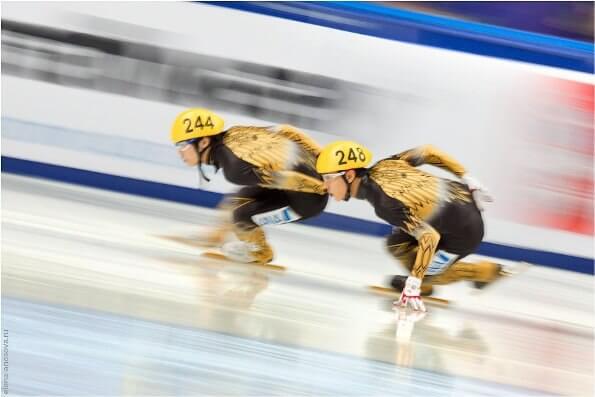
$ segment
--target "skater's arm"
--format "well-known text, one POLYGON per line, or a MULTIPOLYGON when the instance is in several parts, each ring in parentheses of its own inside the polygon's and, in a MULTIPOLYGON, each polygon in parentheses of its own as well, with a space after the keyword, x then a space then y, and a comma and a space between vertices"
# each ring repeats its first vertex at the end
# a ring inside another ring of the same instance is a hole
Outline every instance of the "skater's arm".
POLYGON ((394 159, 403 160, 416 167, 425 164, 433 165, 451 172, 461 178, 466 172, 465 168, 451 156, 443 152, 431 145, 423 145, 403 152, 392 157, 394 159))
POLYGON ((413 237, 418 241, 418 250, 416 258, 411 270, 411 276, 422 279, 435 253, 441 235, 429 224, 412 214, 407 207, 397 200, 392 199, 384 194, 382 194, 377 202, 375 209, 376 215, 413 237))
POLYGON ((319 194, 319 195, 323 195, 327 193, 323 181, 296 171, 284 170, 271 172, 263 171, 259 173, 263 182, 259 185, 267 188, 319 194))
POLYGON ((321 151, 321 147, 311 138, 306 134, 300 130, 290 125, 277 125, 279 126, 270 127, 269 129, 274 132, 281 136, 283 136, 297 143, 301 146, 307 151, 313 155, 317 157, 321 151))
POLYGON ((416 258, 410 275, 419 279, 423 279, 426 271, 434 256, 441 235, 430 225, 420 220, 413 220, 407 227, 410 231, 405 230, 417 239, 418 243, 418 249, 416 258))

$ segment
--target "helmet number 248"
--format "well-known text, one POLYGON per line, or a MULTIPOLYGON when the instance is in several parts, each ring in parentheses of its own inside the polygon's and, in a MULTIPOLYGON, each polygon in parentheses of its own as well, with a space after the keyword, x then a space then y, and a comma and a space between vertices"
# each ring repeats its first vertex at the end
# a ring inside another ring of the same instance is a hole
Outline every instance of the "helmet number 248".
POLYGON ((196 129, 203 129, 206 127, 210 127, 211 129, 215 127, 212 120, 210 116, 209 115, 204 125, 200 116, 198 116, 194 124, 194 129, 193 127, 192 120, 189 118, 185 118, 183 121, 186 127, 186 133, 191 133, 196 129))
MULTIPOLYGON (((353 148, 350 148, 347 156, 347 160, 351 160, 353 162, 357 162, 358 158, 363 163, 366 159, 365 153, 363 152, 361 148, 356 148, 357 152, 357 156, 353 148)), ((335 154, 339 159, 338 165, 346 165, 348 161, 345 161, 345 154, 343 150, 336 150, 335 154)))

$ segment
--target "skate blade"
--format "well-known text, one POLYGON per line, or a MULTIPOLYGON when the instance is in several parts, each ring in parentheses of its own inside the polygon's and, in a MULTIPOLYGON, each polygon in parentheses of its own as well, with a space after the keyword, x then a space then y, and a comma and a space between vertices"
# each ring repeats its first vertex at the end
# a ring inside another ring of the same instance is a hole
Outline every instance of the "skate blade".
POLYGON ((282 272, 286 271, 286 267, 284 266, 269 263, 265 264, 251 263, 247 263, 237 262, 232 260, 227 257, 222 253, 214 251, 206 251, 201 254, 201 256, 206 258, 218 260, 236 264, 243 265, 252 266, 269 270, 278 271, 282 271, 282 272))
POLYGON ((530 263, 521 261, 521 262, 516 263, 515 265, 503 267, 501 271, 501 276, 506 277, 516 276, 523 273, 529 269, 532 265, 530 263))
MULTIPOLYGON (((392 288, 379 286, 369 286, 368 288, 371 292, 388 296, 399 298, 401 294, 392 288)), ((447 305, 451 302, 445 299, 429 296, 422 296, 422 302, 429 304, 447 305)))

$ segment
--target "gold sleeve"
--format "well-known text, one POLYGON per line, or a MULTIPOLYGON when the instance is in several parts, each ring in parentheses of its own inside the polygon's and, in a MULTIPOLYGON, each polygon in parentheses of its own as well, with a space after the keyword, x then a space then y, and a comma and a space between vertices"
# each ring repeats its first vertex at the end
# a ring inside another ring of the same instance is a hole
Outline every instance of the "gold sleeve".
POLYGON ((322 149, 315 141, 302 131, 290 125, 277 125, 279 126, 270 127, 269 130, 273 131, 279 135, 291 140, 291 141, 295 142, 304 148, 308 152, 317 157, 322 149))
POLYGON ((406 151, 392 157, 394 159, 404 160, 413 166, 419 166, 425 164, 433 165, 451 172, 461 178, 466 172, 465 168, 451 156, 443 152, 431 145, 424 145, 406 151))
POLYGON ((263 181, 260 186, 273 189, 287 190, 310 193, 315 193, 321 195, 327 194, 323 181, 322 181, 296 171, 285 170, 268 172, 260 170, 259 171, 260 176, 263 181))
POLYGON ((411 270, 411 275, 422 280, 428 267, 432 261, 440 239, 440 234, 430 225, 416 218, 411 218, 405 222, 406 226, 405 231, 416 238, 418 242, 418 249, 414 264, 411 270))

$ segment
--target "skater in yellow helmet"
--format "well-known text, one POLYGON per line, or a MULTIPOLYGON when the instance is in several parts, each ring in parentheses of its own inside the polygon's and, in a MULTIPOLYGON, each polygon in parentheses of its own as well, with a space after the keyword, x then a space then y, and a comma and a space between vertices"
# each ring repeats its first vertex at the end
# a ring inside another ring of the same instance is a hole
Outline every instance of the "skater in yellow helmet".
POLYGON ((349 141, 339 141, 326 146, 318 156, 316 169, 323 177, 328 192, 336 201, 348 200, 352 197, 369 201, 378 216, 394 226, 393 233, 387 240, 388 251, 404 264, 410 272, 408 276, 393 276, 391 286, 402 293, 397 305, 411 306, 416 310, 426 311, 420 296, 432 294, 432 286, 462 280, 472 280, 478 288, 496 279, 503 271, 499 264, 488 262, 471 263, 460 261, 466 256, 474 252, 483 238, 484 226, 480 210, 480 199, 490 200, 484 188, 474 179, 468 175, 462 165, 448 155, 429 145, 419 147, 382 160, 368 168, 372 158, 370 151, 358 143, 349 141), (430 164, 447 170, 459 177, 461 182, 440 178, 416 168, 423 164, 430 164))
POLYGON ((232 213, 230 219, 223 221, 218 229, 205 238, 204 246, 221 246, 223 253, 232 260, 265 264, 273 259, 273 252, 266 240, 262 226, 294 222, 315 216, 324 210, 329 199, 321 177, 316 171, 315 166, 320 147, 304 133, 289 125, 283 125, 271 127, 235 126, 226 129, 222 118, 208 109, 192 108, 181 113, 176 117, 171 130, 171 140, 176 146, 181 159, 189 166, 198 166, 201 177, 209 180, 204 169, 208 167, 216 171, 221 170, 226 180, 232 183, 244 186, 239 192, 226 198, 220 207, 232 213), (231 230, 240 241, 224 243, 226 236, 231 230))

